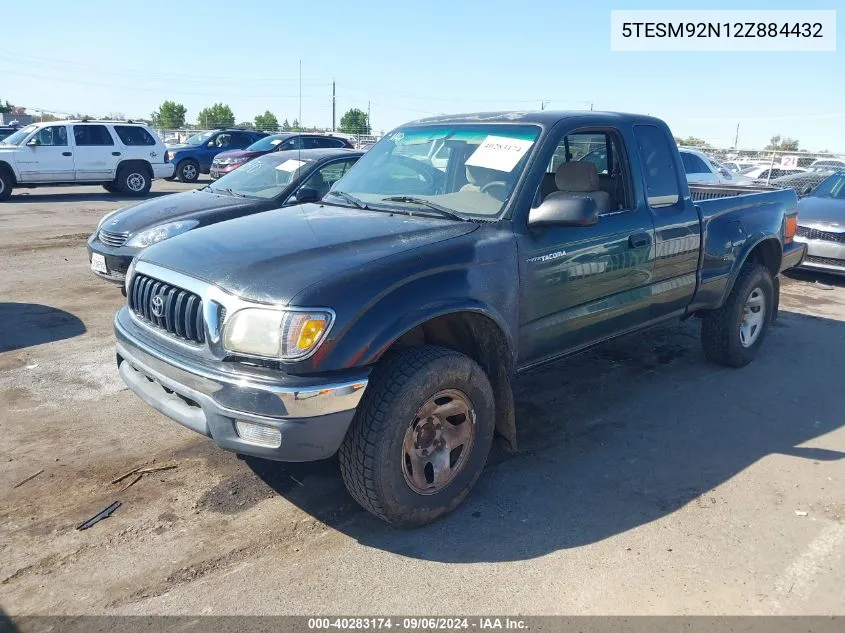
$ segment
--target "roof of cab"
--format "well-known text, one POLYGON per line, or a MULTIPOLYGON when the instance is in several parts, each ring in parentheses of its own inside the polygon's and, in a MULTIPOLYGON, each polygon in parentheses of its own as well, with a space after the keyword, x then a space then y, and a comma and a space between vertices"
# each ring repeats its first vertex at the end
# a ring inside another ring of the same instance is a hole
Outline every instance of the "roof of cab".
POLYGON ((616 120, 620 121, 646 123, 664 123, 660 119, 645 115, 615 112, 591 111, 565 111, 543 110, 541 111, 506 111, 457 114, 422 118, 409 123, 423 125, 439 123, 518 123, 539 125, 549 127, 564 119, 571 118, 594 119, 605 123, 616 120))

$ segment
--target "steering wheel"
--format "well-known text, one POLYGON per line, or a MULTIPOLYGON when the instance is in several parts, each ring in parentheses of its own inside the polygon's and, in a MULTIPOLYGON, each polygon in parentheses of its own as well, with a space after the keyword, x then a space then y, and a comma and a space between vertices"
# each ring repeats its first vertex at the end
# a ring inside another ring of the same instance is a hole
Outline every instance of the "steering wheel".
POLYGON ((480 187, 480 193, 487 193, 492 197, 496 197, 489 193, 489 190, 495 187, 498 187, 502 189, 502 199, 504 199, 504 195, 507 189, 507 183, 503 181, 492 181, 480 187))

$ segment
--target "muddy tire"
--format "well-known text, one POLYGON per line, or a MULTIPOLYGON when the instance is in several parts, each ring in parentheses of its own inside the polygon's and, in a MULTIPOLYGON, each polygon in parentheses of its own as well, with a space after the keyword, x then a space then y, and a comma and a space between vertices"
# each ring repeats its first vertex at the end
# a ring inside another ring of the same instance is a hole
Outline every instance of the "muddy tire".
POLYGON ((189 159, 184 159, 177 166, 175 172, 176 175, 181 182, 192 183, 198 180, 200 173, 199 165, 196 161, 189 159))
POLYGON ((768 269, 761 265, 748 262, 743 267, 725 304, 719 309, 705 314, 702 319, 701 337, 704 354, 712 362, 731 367, 742 367, 751 362, 756 356, 774 316, 778 302, 772 276, 768 269))
POLYGON ((12 193, 14 183, 14 179, 9 169, 4 166, 0 166, 0 201, 5 201, 9 199, 12 193))
POLYGON ((152 176, 148 167, 141 164, 132 164, 123 166, 118 170, 114 185, 118 191, 127 195, 140 197, 148 194, 150 190, 152 182, 152 176))
POLYGON ((485 465, 492 442, 495 424, 494 395, 488 378, 479 365, 467 356, 452 350, 431 346, 421 346, 390 352, 375 367, 355 417, 339 450, 342 477, 352 497, 372 514, 398 527, 413 527, 426 524, 451 511, 461 503, 478 479, 485 465))

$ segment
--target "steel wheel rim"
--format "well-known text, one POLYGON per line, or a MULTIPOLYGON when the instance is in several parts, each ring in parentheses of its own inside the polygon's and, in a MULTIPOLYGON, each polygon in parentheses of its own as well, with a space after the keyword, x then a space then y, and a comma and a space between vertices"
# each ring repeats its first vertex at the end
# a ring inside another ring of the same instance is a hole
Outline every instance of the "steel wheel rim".
POLYGON ((747 348, 753 345, 758 338, 763 329, 766 316, 766 309, 765 296, 763 292, 759 287, 755 287, 750 293, 746 301, 743 311, 742 319, 740 325, 740 341, 743 347, 747 348))
POLYGON ((5 182, 3 178, 0 178, 0 195, 5 190, 6 186, 5 182))
POLYGON ((438 392, 428 399, 417 413, 406 431, 402 447, 402 470, 405 481, 411 490, 418 494, 427 495, 435 494, 447 487, 464 468, 472 452, 477 428, 475 410, 469 397, 459 390, 447 389, 438 392))
POLYGON ((182 168, 182 173, 185 178, 191 180, 196 176, 196 170, 194 166, 189 164, 182 168))
POLYGON ((143 190, 145 184, 145 179, 143 175, 138 173, 133 173, 128 176, 126 181, 128 188, 133 191, 137 192, 143 190))

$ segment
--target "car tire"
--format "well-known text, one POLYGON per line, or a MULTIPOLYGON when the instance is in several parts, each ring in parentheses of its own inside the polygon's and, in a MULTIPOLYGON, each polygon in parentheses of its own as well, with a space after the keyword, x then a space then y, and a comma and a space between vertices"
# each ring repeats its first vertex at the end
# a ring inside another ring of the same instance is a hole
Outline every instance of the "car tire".
POLYGON ((426 524, 451 511, 461 503, 481 475, 491 447, 495 425, 494 395, 488 377, 477 363, 467 356, 453 350, 432 346, 421 346, 390 352, 376 365, 354 419, 339 450, 342 478, 352 497, 370 513, 398 527, 413 527, 426 524))
POLYGON ((151 189, 152 180, 150 170, 146 167, 140 164, 129 164, 119 168, 115 181, 115 185, 118 191, 125 194, 138 197, 147 195, 151 189))
POLYGON ((177 165, 175 173, 181 182, 192 183, 198 180, 200 173, 198 162, 188 159, 182 161, 177 165))
POLYGON ((8 168, 4 167, 0 167, 0 201, 5 201, 9 199, 12 193, 14 183, 14 179, 8 168))
POLYGON ((775 293, 775 286, 770 270, 759 264, 748 262, 742 268, 727 299, 722 307, 703 316, 701 323, 701 338, 703 350, 707 359, 721 365, 738 368, 747 365, 755 358, 773 319, 778 302, 775 293))
POLYGON ((107 183, 103 185, 102 185, 105 190, 110 193, 119 193, 122 191, 113 183, 107 183))

